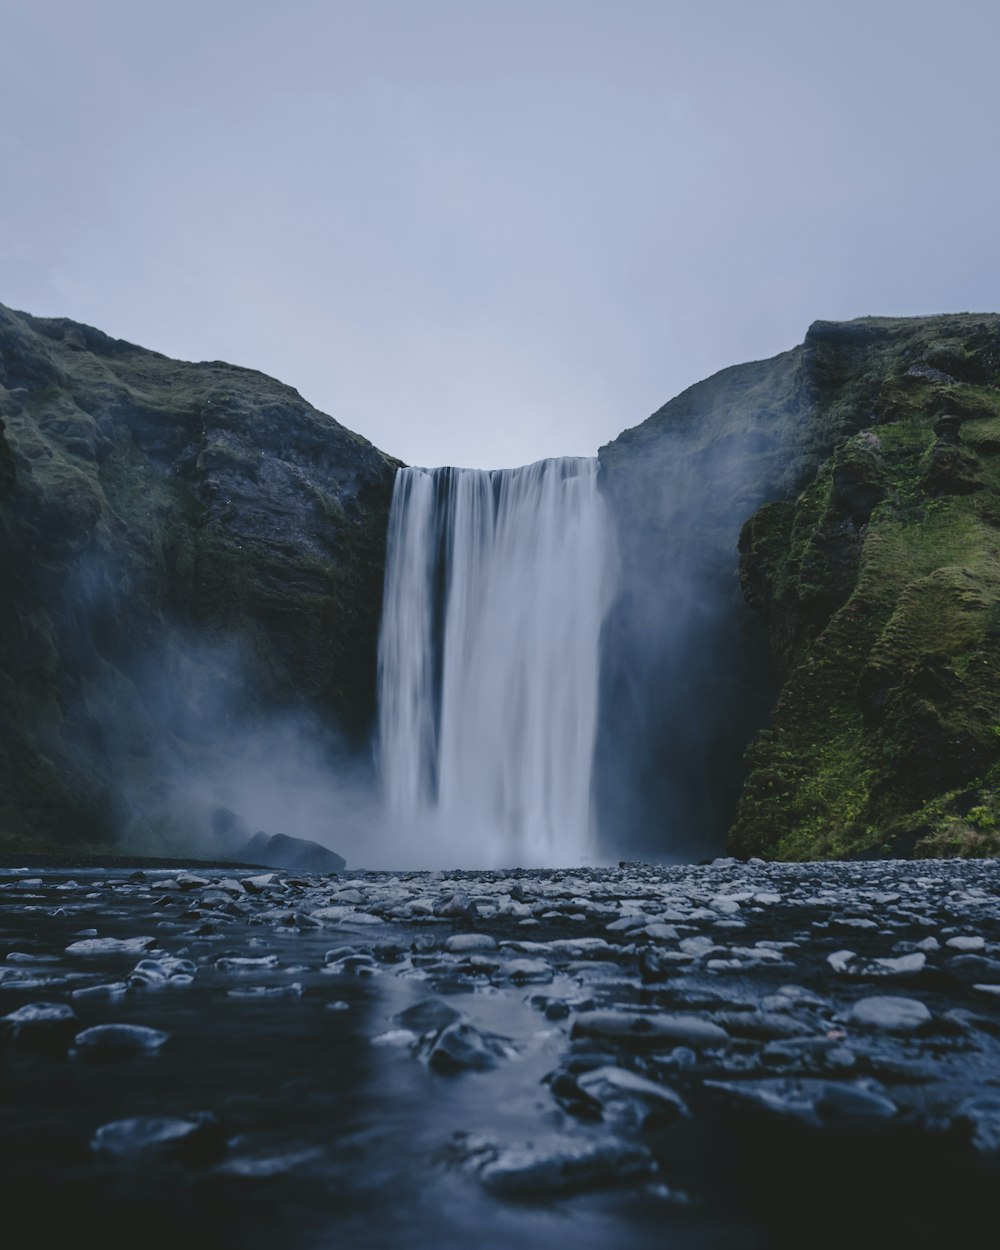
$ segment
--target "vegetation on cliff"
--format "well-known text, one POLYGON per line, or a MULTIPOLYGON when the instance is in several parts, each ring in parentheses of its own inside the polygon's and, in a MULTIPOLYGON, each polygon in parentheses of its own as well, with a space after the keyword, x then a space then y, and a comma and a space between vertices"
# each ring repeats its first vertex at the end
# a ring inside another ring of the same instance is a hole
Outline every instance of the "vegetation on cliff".
POLYGON ((746 597, 766 621, 781 684, 770 727, 759 734, 747 754, 748 773, 729 842, 735 852, 791 858, 883 854, 990 854, 1000 852, 1000 316, 959 315, 902 320, 869 318, 843 325, 819 324, 811 328, 805 347, 850 339, 858 346, 833 395, 835 404, 852 419, 801 494, 764 505, 747 522, 740 537, 741 575, 746 597))
POLYGON ((307 709, 323 722, 363 736, 372 713, 386 523, 395 462, 302 400, 294 390, 256 372, 224 364, 177 362, 66 320, 39 319, 0 307, 0 828, 8 839, 105 842, 116 833, 169 818, 159 751, 166 741, 175 759, 195 765, 218 722, 283 709, 307 709))

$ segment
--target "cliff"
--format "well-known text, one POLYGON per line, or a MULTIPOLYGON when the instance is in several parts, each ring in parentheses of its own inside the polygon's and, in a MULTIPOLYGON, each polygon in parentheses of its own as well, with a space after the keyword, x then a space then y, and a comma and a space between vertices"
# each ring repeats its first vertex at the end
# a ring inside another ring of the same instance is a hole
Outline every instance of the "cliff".
POLYGON ((758 736, 747 755, 748 775, 732 831, 733 850, 791 858, 883 854, 990 854, 1000 848, 1000 317, 955 316, 906 321, 868 319, 842 326, 819 323, 810 329, 807 346, 853 337, 865 347, 865 386, 857 395, 858 433, 839 439, 801 494, 757 511, 740 534, 741 576, 748 600, 764 615, 781 679, 772 727, 758 736))
POLYGON ((249 722, 279 710, 306 713, 351 737, 363 738, 371 721, 387 515, 396 462, 305 402, 294 390, 256 372, 220 363, 181 363, 66 320, 39 319, 0 307, 0 833, 8 839, 104 842, 123 831, 143 832, 164 820, 162 752, 193 769, 218 723, 249 722))
POLYGON ((621 594, 608 624, 599 795, 604 827, 620 831, 641 852, 664 846, 682 858, 698 849, 795 858, 863 854, 997 851, 997 763, 1000 759, 997 548, 1000 511, 1000 318, 992 314, 813 324, 802 345, 773 359, 731 368, 693 387, 601 451, 602 481, 617 524, 623 573, 621 594), (766 650, 743 605, 740 590, 767 632, 766 650))
MULTIPOLYGON (((738 365, 697 384, 601 450, 599 481, 618 535, 619 590, 604 629, 595 799, 606 853, 685 860, 731 851, 773 857, 998 853, 1000 837, 1000 316, 962 315, 813 324, 801 345, 770 360, 738 365)), ((352 746, 365 756, 374 712, 376 655, 389 501, 397 463, 272 379, 228 364, 177 362, 69 321, 39 319, 0 307, 0 837, 9 847, 127 839, 148 849, 224 845, 250 833, 224 796, 252 792, 255 769, 267 777, 281 832, 317 833, 344 795, 326 791, 295 828, 285 826, 285 796, 305 802, 310 777, 274 782, 309 755, 316 777, 341 778, 352 746), (240 764, 243 774, 219 786, 219 773, 240 764)))

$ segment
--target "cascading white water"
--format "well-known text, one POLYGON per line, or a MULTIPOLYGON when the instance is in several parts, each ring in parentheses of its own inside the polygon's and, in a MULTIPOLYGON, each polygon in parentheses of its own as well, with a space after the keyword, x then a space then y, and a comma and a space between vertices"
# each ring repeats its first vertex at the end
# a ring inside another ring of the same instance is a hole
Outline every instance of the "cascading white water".
POLYGON ((505 471, 403 468, 396 477, 390 521, 385 596, 379 654, 380 764, 386 801, 395 827, 427 845, 423 863, 491 866, 580 864, 591 850, 591 779, 597 716, 600 629, 608 601, 609 550, 604 505, 597 488, 597 460, 566 457, 505 471))

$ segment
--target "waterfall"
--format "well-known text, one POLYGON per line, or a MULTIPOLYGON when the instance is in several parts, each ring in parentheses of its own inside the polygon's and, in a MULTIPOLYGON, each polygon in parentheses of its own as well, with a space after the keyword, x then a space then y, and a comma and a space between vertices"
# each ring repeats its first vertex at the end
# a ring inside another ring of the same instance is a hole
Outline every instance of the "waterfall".
POLYGON ((608 598, 609 551, 604 504, 597 488, 597 460, 567 457, 502 471, 406 468, 397 474, 390 518, 383 621, 379 647, 380 765, 387 810, 399 837, 419 839, 427 845, 426 864, 434 856, 449 866, 572 865, 584 861, 592 851, 591 779, 597 722, 599 637, 608 598))

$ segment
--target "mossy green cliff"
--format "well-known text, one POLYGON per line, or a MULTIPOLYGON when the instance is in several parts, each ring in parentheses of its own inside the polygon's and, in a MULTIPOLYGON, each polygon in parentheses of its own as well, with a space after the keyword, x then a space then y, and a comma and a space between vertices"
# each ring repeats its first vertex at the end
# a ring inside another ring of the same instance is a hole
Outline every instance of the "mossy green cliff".
POLYGON ((118 831, 160 819, 156 745, 168 737, 177 758, 196 762, 210 718, 301 708, 362 737, 371 719, 387 513, 396 462, 306 403, 294 390, 258 373, 221 363, 180 363, 69 321, 37 318, 0 308, 0 834, 15 839, 106 842, 118 831))
MULTIPOLYGON (((700 847, 791 858, 860 854, 996 852, 1000 819, 1000 319, 993 314, 814 323, 802 345, 771 360, 738 366, 698 384, 601 451, 602 480, 617 523, 623 570, 622 594, 609 622, 604 749, 620 753, 639 779, 651 778, 657 806, 644 806, 636 823, 648 832, 642 846, 700 847), (767 629, 773 676, 737 593, 737 571, 743 595, 767 629), (756 727, 767 725, 754 739, 741 769, 738 758, 756 727)), ((627 826, 634 809, 615 810, 613 784, 604 808, 627 826)))
POLYGON ((806 344, 850 333, 865 344, 865 356, 849 382, 858 430, 836 442, 808 485, 793 499, 769 503, 749 519, 740 537, 741 577, 747 597, 766 621, 781 682, 771 728, 759 734, 746 757, 749 770, 730 839, 734 851, 794 858, 863 854, 996 853, 1000 846, 1000 317, 952 316, 910 320, 867 319, 844 326, 815 325, 806 344))

